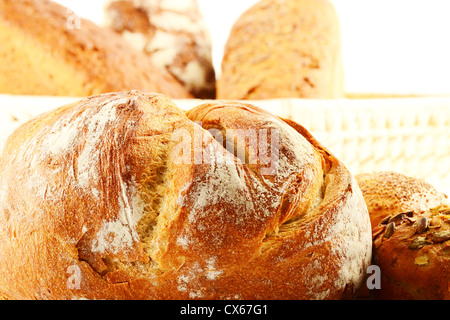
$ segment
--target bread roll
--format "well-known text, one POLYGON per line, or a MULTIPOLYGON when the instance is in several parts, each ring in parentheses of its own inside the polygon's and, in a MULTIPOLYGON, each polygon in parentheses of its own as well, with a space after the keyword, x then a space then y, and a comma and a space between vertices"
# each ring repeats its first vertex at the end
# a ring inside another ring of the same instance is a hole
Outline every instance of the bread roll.
POLYGON ((196 0, 108 0, 105 12, 105 20, 106 26, 119 33, 133 46, 147 54, 153 63, 168 70, 179 82, 183 84, 194 97, 204 99, 212 99, 216 98, 215 73, 212 62, 211 43, 209 30, 196 0))
POLYGON ((0 93, 27 95, 84 96, 117 91, 124 91, 133 89, 167 94, 174 98, 188 98, 192 97, 179 82, 166 71, 153 65, 144 54, 132 48, 117 34, 109 30, 104 30, 92 22, 78 17, 66 8, 47 0, 0 0, 0 55, 2 62, 0 66, 0 93))
POLYGON ((450 299, 450 204, 446 196, 425 181, 394 172, 376 172, 356 176, 366 201, 369 210, 373 231, 373 263, 379 266, 381 271, 381 289, 375 289, 371 291, 373 297, 378 299, 403 300, 450 299))
POLYGON ((341 58, 340 28, 337 14, 332 4, 326 0, 262 0, 245 12, 234 25, 229 36, 222 63, 222 73, 218 81, 218 99, 252 99, 291 98, 312 98, 321 99, 340 98, 344 96, 343 87, 343 70, 341 58))
POLYGON ((8 139, 0 159, 0 225, 0 296, 6 299, 338 299, 350 296, 360 285, 371 256, 371 233, 367 208, 355 180, 343 165, 298 124, 282 120, 252 105, 219 102, 199 106, 186 114, 165 96, 132 91, 93 96, 37 117, 16 130, 8 139), (258 144, 247 138, 253 133, 258 134, 258 144))

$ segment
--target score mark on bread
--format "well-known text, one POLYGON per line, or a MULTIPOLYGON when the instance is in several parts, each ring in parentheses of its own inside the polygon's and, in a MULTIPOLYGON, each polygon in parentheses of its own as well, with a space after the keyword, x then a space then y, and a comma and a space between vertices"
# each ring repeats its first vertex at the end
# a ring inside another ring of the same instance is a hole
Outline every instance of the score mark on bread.
POLYGON ((0 161, 1 175, 0 240, 0 296, 9 299, 271 299, 338 299, 349 296, 360 286, 370 259, 371 247, 370 223, 364 200, 354 179, 344 166, 298 124, 277 117, 250 104, 218 101, 201 105, 185 113, 165 96, 134 91, 92 96, 37 117, 19 128, 8 138, 0 161), (260 171, 266 164, 258 158, 260 147, 238 135, 234 136, 248 155, 258 155, 251 165, 230 152, 207 130, 198 123, 208 128, 217 128, 236 133, 233 129, 273 129, 279 132, 277 172, 260 171), (194 162, 194 155, 186 162, 177 162, 179 153, 173 152, 181 143, 183 150, 200 151, 208 161, 194 162), (67 286, 67 268, 78 269, 81 279, 77 290, 67 286), (184 129, 186 139, 173 139, 173 133, 184 129), (20 272, 23 262, 33 273, 20 272))

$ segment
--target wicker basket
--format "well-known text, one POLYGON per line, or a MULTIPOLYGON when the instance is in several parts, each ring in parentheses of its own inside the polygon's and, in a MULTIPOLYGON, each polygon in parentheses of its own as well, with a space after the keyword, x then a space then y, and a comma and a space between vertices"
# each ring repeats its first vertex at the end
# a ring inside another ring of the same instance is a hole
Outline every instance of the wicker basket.
MULTIPOLYGON (((247 101, 280 116, 294 120, 304 126, 355 174, 359 173, 386 170, 396 171, 407 175, 424 179, 450 195, 450 98, 428 97, 412 97, 408 98, 319 100, 289 99, 247 101)), ((2 136, 3 140, 15 127, 37 114, 76 100, 72 98, 23 97, 0 96, 0 118, 2 122, 2 136)), ((175 100, 177 104, 185 110, 204 102, 197 100, 175 100)))
POLYGON ((313 101, 309 102, 296 100, 290 103, 290 117, 303 125, 354 173, 389 170, 424 179, 446 192, 450 191, 450 98, 402 98, 400 99, 386 99, 344 100, 329 102, 313 101))

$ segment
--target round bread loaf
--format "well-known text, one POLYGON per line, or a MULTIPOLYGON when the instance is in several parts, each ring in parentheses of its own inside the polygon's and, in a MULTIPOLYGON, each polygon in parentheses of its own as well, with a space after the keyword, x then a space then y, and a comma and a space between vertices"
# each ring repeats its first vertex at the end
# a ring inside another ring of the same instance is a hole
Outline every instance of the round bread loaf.
POLYGON ((145 52, 154 65, 164 68, 174 76, 194 97, 204 99, 216 99, 216 77, 212 62, 211 42, 209 30, 196 0, 108 0, 105 11, 105 23, 107 27, 122 35, 126 41, 139 50, 145 52))
POLYGON ((45 0, 0 0, 0 88, 0 93, 26 95, 72 96, 80 97, 116 91, 139 90, 146 92, 159 92, 175 98, 192 98, 191 94, 170 74, 165 69, 157 67, 149 61, 145 54, 134 49, 113 31, 102 28, 90 21, 79 17, 73 12, 54 2, 45 0))
POLYGON ((217 89, 218 99, 234 99, 249 100, 279 98, 340 98, 344 96, 343 87, 344 83, 341 53, 341 44, 339 19, 333 5, 328 0, 262 0, 245 12, 233 26, 226 45, 222 65, 222 73, 218 81, 217 89))
POLYGON ((450 299, 450 204, 445 194, 441 193, 425 181, 394 172, 377 172, 358 175, 356 177, 364 196, 369 210, 373 232, 373 263, 381 268, 381 289, 375 289, 371 291, 373 298, 406 300, 413 299, 421 300, 430 299, 450 299))
POLYGON ((0 296, 6 299, 338 299, 350 297, 361 284, 371 257, 371 232, 367 207, 355 180, 343 165, 298 124, 283 120, 251 105, 221 102, 202 105, 186 113, 165 96, 132 91, 93 96, 37 117, 16 130, 7 141, 0 160, 0 255, 0 296))

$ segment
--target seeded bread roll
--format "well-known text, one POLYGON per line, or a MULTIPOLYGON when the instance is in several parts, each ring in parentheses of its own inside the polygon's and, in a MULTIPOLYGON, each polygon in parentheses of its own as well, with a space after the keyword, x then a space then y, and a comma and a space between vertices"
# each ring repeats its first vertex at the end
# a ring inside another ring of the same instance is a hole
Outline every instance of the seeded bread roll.
POLYGON ((367 203, 373 230, 373 263, 379 266, 381 271, 381 289, 370 290, 374 297, 380 299, 422 300, 429 299, 450 299, 450 204, 446 196, 424 181, 393 172, 377 172, 368 174, 357 175, 356 177, 367 203))
POLYGON ((340 98, 344 97, 343 86, 343 71, 341 57, 340 28, 337 14, 332 4, 326 0, 262 0, 245 12, 233 26, 226 45, 222 65, 222 73, 218 81, 218 99, 244 99, 299 98, 340 98))
POLYGON ((153 63, 168 70, 194 97, 204 99, 212 99, 216 98, 215 89, 215 71, 212 64, 211 43, 209 31, 196 0, 108 0, 105 12, 105 25, 120 34, 133 46, 139 50, 145 52, 153 63))
POLYGON ((141 91, 163 93, 175 98, 187 98, 192 97, 178 81, 165 70, 154 66, 143 53, 132 48, 116 33, 99 27, 92 22, 78 17, 71 11, 53 2, 45 0, 0 0, 0 93, 27 95, 84 96, 110 92, 136 89, 141 91))
POLYGON ((0 268, 0 296, 6 299, 338 299, 350 296, 360 286, 371 257, 371 233, 367 208, 355 180, 343 165, 298 124, 278 118, 252 105, 218 102, 197 107, 186 114, 164 95, 125 92, 90 97, 40 116, 23 125, 9 137, 0 159, 0 268), (247 138, 256 133, 258 144, 247 138))

